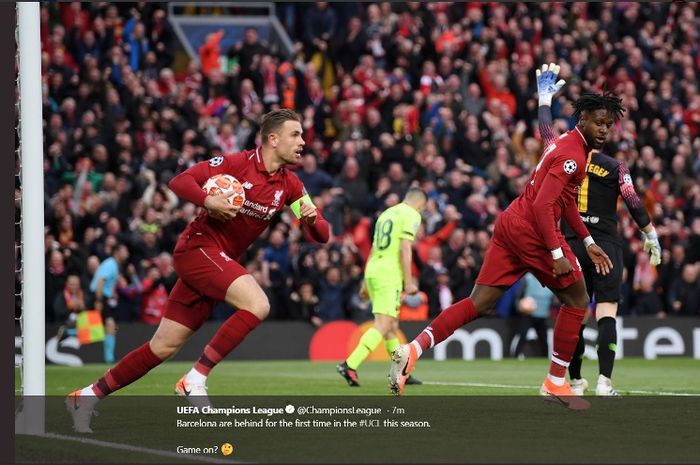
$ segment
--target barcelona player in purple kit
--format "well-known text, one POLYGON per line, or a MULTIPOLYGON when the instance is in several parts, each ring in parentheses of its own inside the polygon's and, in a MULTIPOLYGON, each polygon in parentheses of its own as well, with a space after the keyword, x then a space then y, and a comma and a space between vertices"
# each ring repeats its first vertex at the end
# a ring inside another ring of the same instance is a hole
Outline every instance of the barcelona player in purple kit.
POLYGON ((231 352, 269 313, 269 302, 261 287, 237 260, 247 248, 268 226, 272 218, 288 204, 315 241, 326 243, 330 237, 329 225, 316 210, 298 177, 284 167, 289 164, 299 164, 304 145, 300 117, 293 111, 284 109, 271 112, 263 117, 261 125, 262 145, 253 150, 213 158, 195 165, 171 180, 169 186, 179 197, 205 208, 183 231, 174 250, 174 266, 179 278, 169 297, 164 317, 151 340, 128 354, 94 383, 68 395, 66 405, 73 418, 73 428, 79 432, 90 432, 90 419, 95 405, 99 399, 135 381, 173 355, 209 317, 214 305, 221 300, 237 309, 213 337, 192 369, 177 382, 175 390, 196 405, 208 405, 206 380, 212 368, 231 352), (231 205, 224 194, 209 196, 200 188, 210 176, 223 173, 236 177, 246 190, 246 201, 239 207, 231 205))
MULTIPOLYGON (((458 328, 479 317, 490 313, 497 301, 509 287, 529 271, 556 294, 562 305, 554 327, 553 351, 549 371, 539 392, 571 409, 582 410, 591 407, 587 401, 573 393, 565 378, 565 373, 577 345, 579 328, 589 302, 581 267, 559 229, 559 220, 564 217, 584 246, 598 273, 608 274, 613 266, 610 259, 600 247, 596 245, 582 221, 576 205, 576 195, 586 175, 585 168, 590 149, 602 147, 613 124, 623 113, 618 100, 594 94, 582 95, 574 104, 579 121, 574 128, 546 147, 525 191, 496 220, 493 237, 471 295, 444 310, 409 344, 401 346, 394 352, 389 377, 390 389, 396 394, 401 394, 406 380, 422 352, 446 339, 458 328)), ((558 65, 552 64, 537 71, 537 82, 540 99, 540 112, 551 105, 551 98, 565 82, 556 80, 559 69, 558 65)))

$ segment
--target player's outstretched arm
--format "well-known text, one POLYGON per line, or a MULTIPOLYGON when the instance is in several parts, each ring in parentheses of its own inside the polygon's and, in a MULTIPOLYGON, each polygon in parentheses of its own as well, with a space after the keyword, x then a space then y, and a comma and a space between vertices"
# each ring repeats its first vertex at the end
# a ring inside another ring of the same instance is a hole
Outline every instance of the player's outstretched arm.
POLYGON ((560 67, 554 63, 550 63, 549 65, 545 64, 540 67, 542 68, 536 70, 536 80, 538 92, 538 119, 539 127, 543 142, 545 147, 552 143, 556 138, 553 131, 551 108, 552 97, 564 86, 565 82, 563 79, 557 80, 560 67))
POLYGON ((648 213, 637 193, 634 187, 634 183, 630 173, 625 163, 620 161, 619 166, 619 174, 618 178, 620 193, 635 222, 641 228, 644 241, 643 250, 650 255, 650 264, 655 267, 661 263, 661 247, 659 242, 657 233, 651 221, 648 213))

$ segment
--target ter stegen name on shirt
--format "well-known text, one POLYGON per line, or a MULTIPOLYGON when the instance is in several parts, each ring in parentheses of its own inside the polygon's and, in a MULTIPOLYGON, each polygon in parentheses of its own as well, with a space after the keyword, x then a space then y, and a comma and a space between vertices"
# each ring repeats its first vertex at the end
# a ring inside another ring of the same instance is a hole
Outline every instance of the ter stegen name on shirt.
POLYGON ((231 415, 252 414, 263 415, 268 416, 284 414, 285 413, 285 409, 281 407, 277 408, 271 407, 238 407, 234 406, 228 407, 220 407, 204 406, 201 408, 194 406, 177 406, 177 414, 195 414, 218 415, 223 415, 227 416, 231 415))
POLYGON ((599 177, 606 177, 610 172, 601 166, 590 163, 587 166, 587 172, 595 175, 599 177))

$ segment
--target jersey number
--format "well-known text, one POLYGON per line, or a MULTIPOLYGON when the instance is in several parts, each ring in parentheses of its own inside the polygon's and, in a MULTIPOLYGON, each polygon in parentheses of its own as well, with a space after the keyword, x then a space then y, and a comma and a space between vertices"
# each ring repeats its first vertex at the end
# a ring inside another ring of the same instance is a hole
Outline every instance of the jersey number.
POLYGON ((391 237, 390 235, 393 229, 393 221, 389 219, 390 220, 386 220, 378 222, 375 227, 374 242, 376 248, 381 251, 389 247, 391 243, 391 237))

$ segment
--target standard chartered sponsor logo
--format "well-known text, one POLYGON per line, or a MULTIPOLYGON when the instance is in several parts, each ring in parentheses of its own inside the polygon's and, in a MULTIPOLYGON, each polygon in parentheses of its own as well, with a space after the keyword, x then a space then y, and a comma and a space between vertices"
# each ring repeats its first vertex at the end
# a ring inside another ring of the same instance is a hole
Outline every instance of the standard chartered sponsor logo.
POLYGON ((257 211, 264 214, 268 212, 268 207, 246 199, 244 202, 244 206, 257 211))
POLYGON ((243 206, 238 212, 258 219, 269 220, 276 210, 269 210, 269 207, 247 199, 244 202, 243 206))

